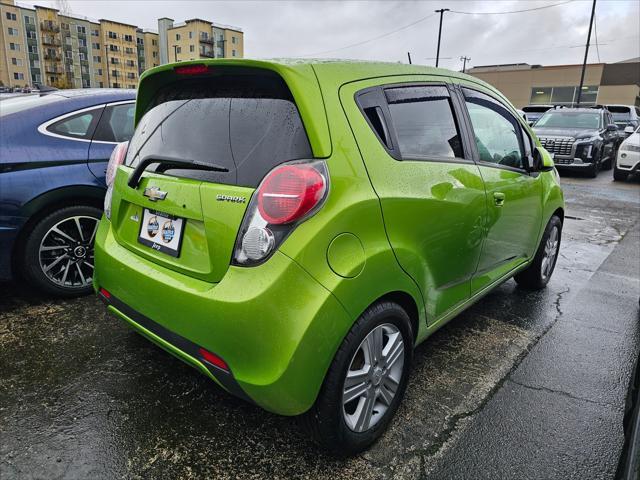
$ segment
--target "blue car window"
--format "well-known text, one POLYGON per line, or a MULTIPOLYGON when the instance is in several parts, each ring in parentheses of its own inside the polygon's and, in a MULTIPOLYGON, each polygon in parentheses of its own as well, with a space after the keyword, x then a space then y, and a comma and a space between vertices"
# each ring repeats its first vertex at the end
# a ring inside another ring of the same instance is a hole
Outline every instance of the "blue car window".
POLYGON ((99 123, 93 138, 94 141, 120 142, 127 141, 132 137, 134 130, 134 123, 135 103, 125 104, 108 106, 105 110, 99 123))
POLYGON ((98 119, 101 108, 97 108, 97 109, 77 114, 63 119, 49 126, 47 130, 56 134, 73 138, 86 139, 90 139, 98 119))

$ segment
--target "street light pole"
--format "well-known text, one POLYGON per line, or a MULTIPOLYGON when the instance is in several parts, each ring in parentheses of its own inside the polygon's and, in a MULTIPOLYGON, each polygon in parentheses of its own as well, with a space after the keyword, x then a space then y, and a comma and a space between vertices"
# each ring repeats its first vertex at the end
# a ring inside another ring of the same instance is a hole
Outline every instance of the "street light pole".
POLYGON ((592 8, 589 27, 584 59, 582 68, 580 84, 578 92, 577 101, 577 107, 581 106, 580 105, 582 92, 584 81, 587 60, 590 43, 590 38, 595 14, 596 0, 593 0, 592 8))
POLYGON ((441 36, 443 17, 443 13, 446 11, 450 11, 450 9, 446 9, 442 8, 444 9, 435 10, 436 13, 440 13, 439 29, 438 33, 437 52, 436 58, 436 62, 435 66, 438 67, 439 61, 440 46, 441 40, 441 36))

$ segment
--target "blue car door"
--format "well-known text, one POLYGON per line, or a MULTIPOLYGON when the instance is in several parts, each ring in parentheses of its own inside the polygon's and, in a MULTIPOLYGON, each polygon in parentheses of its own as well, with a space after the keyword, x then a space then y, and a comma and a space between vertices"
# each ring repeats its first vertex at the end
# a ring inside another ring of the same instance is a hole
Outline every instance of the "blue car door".
POLYGON ((134 129, 135 101, 126 101, 108 104, 105 108, 96 128, 89 148, 88 161, 88 166, 92 173, 102 185, 105 181, 105 175, 108 161, 113 149, 117 143, 128 141, 132 136, 134 129))

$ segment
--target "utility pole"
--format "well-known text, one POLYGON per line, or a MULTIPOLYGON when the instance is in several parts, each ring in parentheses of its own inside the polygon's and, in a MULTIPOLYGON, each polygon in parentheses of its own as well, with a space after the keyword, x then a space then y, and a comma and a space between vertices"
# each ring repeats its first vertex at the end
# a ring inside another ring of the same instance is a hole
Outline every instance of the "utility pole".
POLYGON ((577 107, 580 106, 582 91, 584 80, 586 68, 588 54, 590 43, 590 38, 594 19, 596 4, 596 0, 593 0, 591 15, 586 46, 584 59, 582 68, 580 84, 578 92, 577 101, 577 107))
POLYGON ((442 8, 444 9, 435 10, 436 13, 440 13, 439 29, 438 34, 437 51, 436 62, 435 66, 438 67, 439 61, 440 46, 441 40, 442 25, 443 19, 443 13, 446 11, 450 11, 450 9, 446 9, 442 8))
POLYGON ((108 81, 107 88, 111 88, 110 79, 109 63, 108 50, 108 46, 105 42, 105 60, 106 64, 107 76, 108 81))
POLYGON ((463 68, 462 73, 466 73, 466 62, 471 60, 471 58, 465 56, 461 56, 460 59, 462 62, 463 60, 463 68))
POLYGON ((409 64, 413 64, 412 63, 410 52, 407 52, 408 60, 409 64))

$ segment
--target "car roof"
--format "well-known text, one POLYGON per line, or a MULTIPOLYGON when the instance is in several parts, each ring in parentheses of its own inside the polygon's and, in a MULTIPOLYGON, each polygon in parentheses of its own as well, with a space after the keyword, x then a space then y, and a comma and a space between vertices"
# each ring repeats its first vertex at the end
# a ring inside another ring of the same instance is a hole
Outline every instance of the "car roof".
POLYGON ((91 97, 97 99, 100 101, 113 101, 135 99, 136 95, 136 90, 132 89, 95 88, 87 88, 83 89, 63 89, 44 92, 41 95, 56 95, 68 98, 84 98, 91 97))

